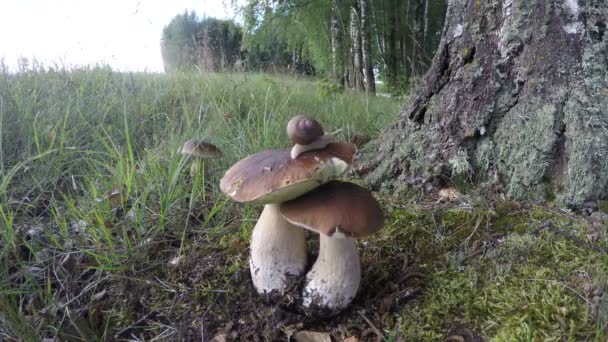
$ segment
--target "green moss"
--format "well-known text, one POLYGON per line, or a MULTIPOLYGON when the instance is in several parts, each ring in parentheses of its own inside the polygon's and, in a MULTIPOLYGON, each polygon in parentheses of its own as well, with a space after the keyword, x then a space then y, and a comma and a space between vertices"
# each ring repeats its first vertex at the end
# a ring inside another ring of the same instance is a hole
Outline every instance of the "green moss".
POLYGON ((530 341, 597 340, 606 339, 602 328, 606 323, 605 319, 595 317, 585 297, 590 284, 602 289, 608 271, 608 257, 593 249, 567 238, 551 229, 543 229, 534 234, 529 233, 549 221, 557 229, 566 230, 581 242, 590 230, 584 220, 573 220, 557 211, 539 206, 527 209, 515 202, 505 201, 494 204, 495 217, 481 206, 474 209, 454 209, 427 211, 397 211, 390 219, 399 218, 389 223, 388 234, 383 240, 404 246, 415 242, 415 255, 419 269, 427 273, 429 278, 423 293, 400 310, 396 334, 411 340, 444 340, 451 329, 463 327, 493 341, 526 340, 530 341), (495 246, 488 245, 488 237, 498 231, 501 237, 495 246), (473 247, 483 244, 489 247, 481 253, 473 247))
POLYGON ((598 207, 601 212, 608 213, 608 200, 602 200, 598 201, 598 207))
POLYGON ((530 209, 529 214, 530 218, 538 221, 542 223, 551 222, 559 226, 562 226, 567 224, 569 220, 566 216, 560 215, 558 211, 551 210, 540 206, 535 206, 530 209))
POLYGON ((523 223, 519 223, 514 226, 514 232, 518 234, 523 234, 529 231, 530 230, 530 226, 527 224, 523 223))
POLYGON ((545 184, 545 197, 547 201, 552 202, 556 200, 557 194, 556 196, 557 191, 556 187, 558 187, 552 182, 548 182, 550 183, 545 184))
POLYGON ((470 52, 470 49, 467 47, 465 47, 460 50, 460 54, 463 59, 466 59, 470 52))
POLYGON ((523 215, 503 215, 496 218, 493 223, 498 230, 511 231, 516 225, 520 224, 524 224, 526 221, 526 217, 523 215))
POLYGON ((411 210, 405 209, 400 208, 398 209, 393 209, 390 214, 391 218, 389 219, 392 221, 414 220, 418 219, 420 215, 415 211, 410 209, 411 210))
POLYGON ((450 209, 440 214, 442 221, 445 225, 456 229, 461 227, 464 225, 471 224, 472 220, 476 219, 477 215, 474 211, 465 209, 450 209))
POLYGON ((496 213, 499 217, 507 215, 515 211, 517 211, 521 209, 521 205, 519 202, 511 201, 500 201, 495 203, 495 211, 496 213))
POLYGON ((601 335, 585 301, 580 295, 583 285, 563 278, 564 270, 588 272, 601 270, 602 260, 593 260, 596 256, 592 251, 586 250, 548 234, 536 237, 528 235, 520 237, 513 235, 502 246, 473 266, 468 266, 461 272, 456 266, 434 273, 424 294, 403 311, 400 333, 412 340, 438 340, 446 337, 447 332, 455 327, 466 327, 493 341, 532 340, 552 341, 559 340, 578 340, 601 335))

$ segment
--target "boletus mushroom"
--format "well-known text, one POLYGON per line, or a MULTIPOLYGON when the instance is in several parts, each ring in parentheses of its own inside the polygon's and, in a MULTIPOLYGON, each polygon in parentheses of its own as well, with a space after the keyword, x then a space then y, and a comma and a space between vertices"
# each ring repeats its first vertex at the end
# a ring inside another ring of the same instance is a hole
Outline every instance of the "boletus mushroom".
POLYGON ((303 306, 328 312, 337 312, 345 308, 352 302, 358 290, 361 276, 360 262, 356 239, 367 236, 381 229, 384 225, 384 214, 379 204, 369 191, 356 184, 338 181, 331 181, 297 198, 281 204, 280 209, 282 215, 290 223, 296 226, 305 228, 320 234, 319 256, 306 277, 306 283, 303 293, 303 306))
POLYGON ((253 230, 250 248, 250 269, 254 287, 261 294, 277 290, 282 293, 287 285, 287 277, 303 275, 307 260, 305 236, 303 229, 292 225, 281 216, 279 209, 280 203, 296 198, 329 181, 337 178, 346 172, 351 165, 356 147, 350 143, 330 143, 325 148, 304 152, 296 159, 291 159, 290 149, 263 151, 249 156, 239 161, 227 170, 220 182, 220 188, 222 192, 237 202, 247 202, 257 204, 263 204, 264 208, 253 230))
POLYGON ((189 156, 194 159, 195 159, 192 163, 190 170, 190 176, 193 177, 196 175, 198 167, 199 168, 204 171, 204 160, 209 159, 213 159, 222 157, 222 153, 220 149, 216 146, 210 143, 200 140, 196 140, 192 139, 185 142, 180 150, 181 154, 189 156))
POLYGON ((301 154, 307 151, 323 149, 331 143, 335 141, 333 135, 329 134, 325 134, 321 124, 316 120, 304 114, 299 114, 290 119, 287 126, 287 135, 294 143, 291 152, 292 159, 296 159, 301 154))

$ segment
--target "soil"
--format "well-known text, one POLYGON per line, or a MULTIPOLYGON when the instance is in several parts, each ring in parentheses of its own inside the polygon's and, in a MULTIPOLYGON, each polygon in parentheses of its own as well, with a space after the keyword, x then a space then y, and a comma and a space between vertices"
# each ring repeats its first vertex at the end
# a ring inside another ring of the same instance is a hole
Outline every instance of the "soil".
MULTIPOLYGON (((392 258, 382 261, 382 269, 374 269, 374 260, 370 258, 362 260, 363 276, 361 288, 355 300, 347 310, 337 314, 307 311, 301 305, 301 290, 304 284, 304 278, 291 279, 287 291, 282 295, 275 293, 260 295, 254 290, 246 262, 233 273, 224 288, 238 288, 238 298, 234 298, 234 293, 220 292, 211 297, 204 305, 204 312, 193 321, 190 317, 180 324, 185 329, 180 332, 180 340, 199 340, 202 332, 205 340, 210 340, 214 337, 222 336, 229 340, 252 341, 285 341, 293 332, 303 330, 327 332, 336 342, 350 336, 357 336, 360 341, 383 341, 386 337, 382 332, 389 327, 390 317, 398 306, 406 305, 408 301, 421 291, 424 283, 424 274, 417 272, 415 266, 408 263, 407 256, 392 256, 392 258)), ((194 255, 189 258, 187 263, 177 269, 178 278, 173 282, 182 282, 187 286, 194 286, 217 273, 225 272, 227 256, 220 251, 214 253, 194 255)), ((310 254, 310 260, 314 260, 315 255, 310 254)), ((247 255, 240 255, 242 259, 247 255)))

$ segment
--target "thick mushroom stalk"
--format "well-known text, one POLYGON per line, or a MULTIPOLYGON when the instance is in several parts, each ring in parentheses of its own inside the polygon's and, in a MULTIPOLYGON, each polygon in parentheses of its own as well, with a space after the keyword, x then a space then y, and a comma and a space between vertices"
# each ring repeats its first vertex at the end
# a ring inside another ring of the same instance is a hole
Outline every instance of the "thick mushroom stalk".
POLYGON ((275 289, 281 291, 286 287, 288 276, 299 276, 304 272, 307 256, 304 230, 291 224, 280 215, 279 204, 266 204, 252 233, 251 245, 250 269, 254 286, 259 293, 268 293, 275 289))
POLYGON ((337 181, 331 181, 304 195, 282 204, 280 208, 282 214, 285 219, 294 225, 320 233, 320 242, 319 255, 311 270, 307 275, 307 281, 303 294, 303 306, 315 309, 327 310, 331 313, 336 313, 345 308, 352 302, 358 290, 361 278, 361 272, 359 256, 355 239, 367 236, 381 229, 384 224, 384 214, 379 204, 369 191, 355 184, 337 181))
POLYGON ((333 310, 341 310, 347 307, 356 296, 359 286, 361 277, 361 273, 359 255, 355 239, 343 235, 343 234, 336 233, 331 237, 321 234, 320 239, 320 248, 317 260, 307 275, 306 280, 306 285, 303 291, 303 305, 306 307, 314 307, 327 308, 333 310))

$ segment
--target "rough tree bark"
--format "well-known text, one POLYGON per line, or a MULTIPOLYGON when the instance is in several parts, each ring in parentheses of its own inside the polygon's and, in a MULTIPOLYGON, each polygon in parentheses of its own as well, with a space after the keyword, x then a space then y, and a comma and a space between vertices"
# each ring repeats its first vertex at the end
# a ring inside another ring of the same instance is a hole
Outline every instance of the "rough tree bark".
POLYGON ((365 86, 365 91, 371 95, 375 95, 376 91, 374 74, 372 60, 371 39, 369 9, 369 4, 368 0, 359 0, 360 14, 361 49, 362 53, 362 63, 363 75, 365 86))
POLYGON ((608 21, 608 0, 450 0, 442 39, 432 64, 415 95, 402 109, 398 122, 361 150, 359 170, 374 187, 400 192, 407 185, 419 186, 428 191, 443 186, 442 178, 461 176, 477 184, 487 193, 502 193, 510 197, 525 200, 555 199, 558 204, 576 207, 590 201, 608 198, 608 35, 606 28, 608 21))

